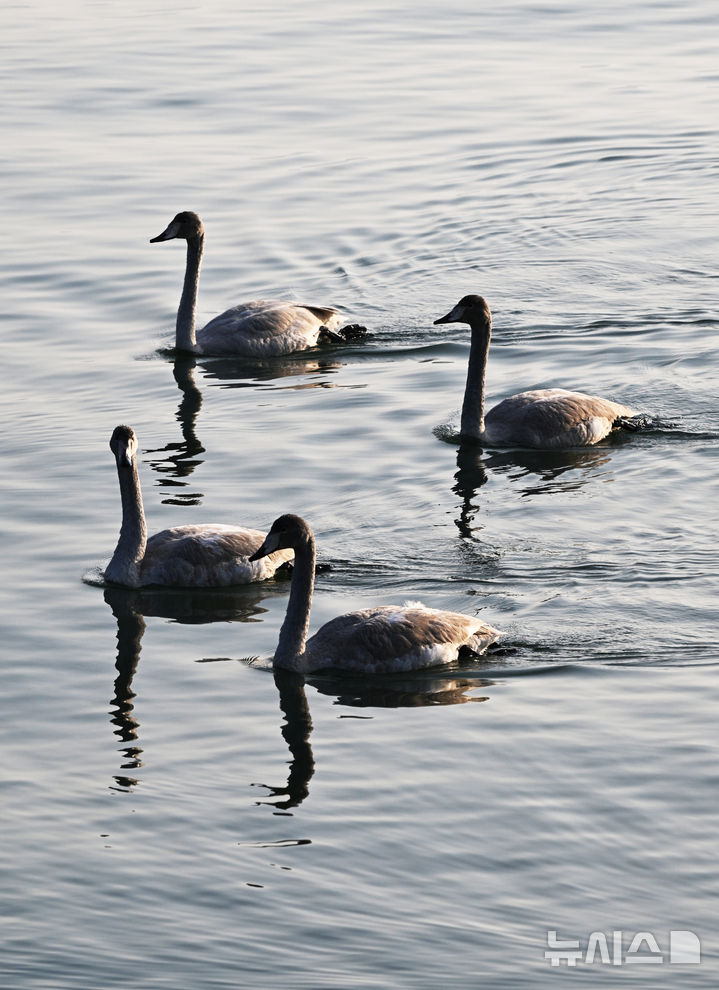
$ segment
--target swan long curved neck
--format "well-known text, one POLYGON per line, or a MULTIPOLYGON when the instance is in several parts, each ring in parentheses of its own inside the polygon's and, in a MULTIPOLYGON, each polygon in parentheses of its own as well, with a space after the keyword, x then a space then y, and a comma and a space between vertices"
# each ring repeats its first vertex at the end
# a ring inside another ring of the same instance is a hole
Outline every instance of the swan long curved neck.
POLYGON ((122 505, 122 522, 118 543, 112 558, 105 572, 106 579, 119 583, 130 585, 136 584, 139 578, 139 565, 144 557, 147 541, 147 530, 136 462, 134 458, 131 465, 118 462, 118 474, 122 505))
POLYGON ((185 274, 182 293, 177 315, 176 328, 176 349, 186 351, 196 351, 196 309, 200 269, 202 259, 204 242, 204 233, 200 233, 187 239, 187 257, 185 274))
POLYGON ((491 335, 491 324, 483 321, 471 324, 471 340, 467 379, 461 417, 460 431, 462 436, 481 438, 484 433, 485 378, 491 335))
POLYGON ((316 551, 314 537, 310 534, 300 544, 294 547, 295 555, 290 594, 285 618, 280 631, 278 644, 274 658, 274 666, 301 672, 305 671, 305 647, 309 624, 314 582, 316 551))

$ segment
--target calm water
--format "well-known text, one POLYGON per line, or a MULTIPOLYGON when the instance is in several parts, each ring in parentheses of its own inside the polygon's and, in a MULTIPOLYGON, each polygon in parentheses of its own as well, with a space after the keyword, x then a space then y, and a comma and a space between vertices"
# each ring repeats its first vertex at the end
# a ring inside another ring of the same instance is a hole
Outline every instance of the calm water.
POLYGON ((717 756, 719 390, 716 373, 719 50, 716 5, 706 0, 629 3, 395 3, 144 5, 6 5, 0 13, 4 213, 3 300, 3 645, 2 986, 10 988, 381 988, 605 986, 717 986, 717 756), (116 544, 120 502, 108 437, 118 422, 134 425, 142 447, 140 471, 150 527, 209 520, 265 527, 283 510, 311 520, 327 570, 318 580, 312 626, 354 606, 410 600, 476 613, 506 631, 500 647, 478 665, 381 682, 322 676, 305 685, 276 681, 263 660, 272 653, 288 595, 285 581, 216 594, 110 592, 92 581, 116 544), (468 354, 467 328, 431 324, 468 291, 486 295, 495 319, 487 389, 493 401, 522 388, 556 384, 608 395, 656 417, 655 431, 579 453, 483 451, 453 443, 468 354), (234 302, 267 294, 337 305, 374 332, 367 343, 254 366, 167 358, 185 259, 181 245, 148 243, 181 208, 199 211, 208 230, 199 304, 202 321, 234 302), (670 931, 693 931, 701 941, 701 965, 669 963, 670 931), (553 968, 545 957, 549 933, 580 942, 581 964, 553 968), (584 961, 589 938, 622 939, 616 965, 584 961), (653 935, 664 963, 635 965, 628 950, 638 932, 653 935))

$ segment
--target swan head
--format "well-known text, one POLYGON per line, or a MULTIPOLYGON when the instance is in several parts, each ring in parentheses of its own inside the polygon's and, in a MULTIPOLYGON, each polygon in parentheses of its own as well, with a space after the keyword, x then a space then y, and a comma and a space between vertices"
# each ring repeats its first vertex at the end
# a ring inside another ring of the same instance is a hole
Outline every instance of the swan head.
POLYGON ((200 218, 196 213, 190 211, 186 211, 177 214, 163 232, 157 236, 150 239, 150 243, 165 241, 170 239, 179 238, 188 240, 201 237, 204 233, 204 229, 203 224, 200 218))
POLYGON ((118 425, 113 432, 110 441, 110 447, 116 459, 118 465, 132 466, 137 448, 137 438, 135 432, 130 426, 124 425, 118 425))
POLYGON ((491 328, 491 313, 488 305, 482 296, 471 294, 463 297, 454 307, 451 311, 444 316, 434 321, 434 325, 449 323, 466 323, 472 325, 485 325, 491 328))
POLYGON ((312 542, 313 538, 312 530, 307 522, 299 516, 292 514, 286 514, 277 518, 273 523, 262 545, 249 557, 250 561, 258 560, 280 549, 295 549, 312 542))

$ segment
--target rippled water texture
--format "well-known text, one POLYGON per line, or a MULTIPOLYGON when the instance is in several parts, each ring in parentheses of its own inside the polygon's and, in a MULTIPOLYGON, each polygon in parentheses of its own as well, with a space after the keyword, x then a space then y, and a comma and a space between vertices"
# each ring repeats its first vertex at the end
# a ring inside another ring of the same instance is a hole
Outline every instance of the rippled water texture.
POLYGON ((325 988, 550 987, 561 977, 593 986, 717 986, 717 465, 717 15, 714 3, 399 4, 369 3, 148 5, 6 5, 0 13, 4 320, 2 587, 3 804, 0 879, 4 896, 1 984, 10 988, 325 988), (505 634, 483 660, 412 677, 277 679, 268 668, 287 601, 288 580, 215 592, 104 589, 99 576, 116 543, 121 507, 108 436, 123 421, 136 428, 149 530, 205 520, 266 528, 281 511, 304 514, 317 533, 320 561, 311 627, 354 607, 412 599, 481 616, 505 634), (432 324, 466 293, 483 293, 495 316, 487 385, 490 404, 524 388, 560 385, 614 398, 653 418, 654 429, 584 450, 549 453, 484 449, 456 440, 469 345, 467 326, 432 324), (179 242, 149 244, 179 210, 197 210, 207 229, 198 311, 201 323, 233 303, 268 295, 335 307, 372 331, 368 341, 255 364, 171 355, 185 255, 179 242), (694 931, 702 944, 700 965, 669 961, 671 931, 694 931), (580 943, 580 964, 553 968, 546 957, 549 932, 580 943), (662 965, 630 964, 631 939, 644 931, 656 939, 662 965), (585 962, 588 939, 599 931, 617 962, 585 962))

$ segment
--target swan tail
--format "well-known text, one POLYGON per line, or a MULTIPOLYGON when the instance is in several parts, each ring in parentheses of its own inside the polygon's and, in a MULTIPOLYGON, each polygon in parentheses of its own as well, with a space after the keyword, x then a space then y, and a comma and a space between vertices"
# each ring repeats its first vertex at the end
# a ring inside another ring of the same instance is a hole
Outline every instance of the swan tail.
POLYGON ((311 313, 324 324, 334 325, 338 322, 339 312, 335 309, 331 307, 319 307, 302 304, 302 308, 305 309, 311 313))
POLYGON ((483 655, 490 646, 503 634, 500 631, 489 625, 477 630, 467 641, 461 644, 458 649, 457 658, 461 662, 475 660, 483 655))

